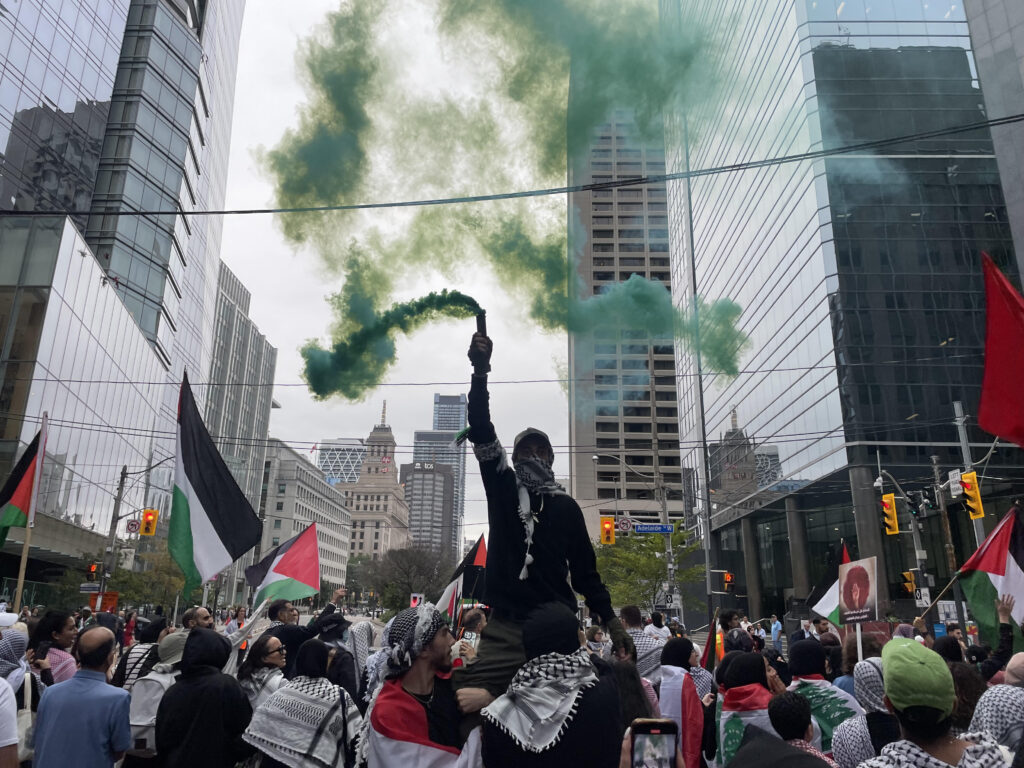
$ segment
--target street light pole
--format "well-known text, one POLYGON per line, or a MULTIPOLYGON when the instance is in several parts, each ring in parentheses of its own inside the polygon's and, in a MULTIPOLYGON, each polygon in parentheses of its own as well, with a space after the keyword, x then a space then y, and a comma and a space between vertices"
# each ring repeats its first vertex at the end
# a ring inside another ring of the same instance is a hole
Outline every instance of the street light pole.
MULTIPOLYGON (((116 567, 116 534, 128 471, 127 466, 123 465, 120 474, 117 491, 115 497, 108 536, 107 549, 110 555, 110 571, 112 575, 116 567)), ((102 597, 106 590, 108 561, 106 551, 102 559, 101 567, 99 591, 97 595, 95 610, 99 612, 102 601, 102 597)))

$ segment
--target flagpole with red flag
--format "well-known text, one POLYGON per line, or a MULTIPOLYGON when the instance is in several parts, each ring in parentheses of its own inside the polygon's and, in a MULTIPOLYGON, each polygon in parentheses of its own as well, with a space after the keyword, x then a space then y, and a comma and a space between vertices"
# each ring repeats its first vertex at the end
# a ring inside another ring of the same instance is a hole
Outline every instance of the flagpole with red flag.
POLYGON ((27 564, 30 549, 31 535, 33 529, 39 489, 42 465, 44 459, 47 433, 48 413, 44 411, 42 415, 39 444, 34 466, 33 480, 26 528, 19 566, 18 576, 13 604, 13 612, 17 614, 20 610, 27 564))

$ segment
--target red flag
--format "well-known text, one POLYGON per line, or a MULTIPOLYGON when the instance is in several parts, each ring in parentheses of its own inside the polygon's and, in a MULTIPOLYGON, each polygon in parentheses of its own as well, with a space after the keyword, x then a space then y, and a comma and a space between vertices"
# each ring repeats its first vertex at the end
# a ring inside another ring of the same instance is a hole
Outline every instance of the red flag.
POLYGON ((986 338, 984 376, 978 414, 978 423, 987 432, 1008 439, 1024 448, 1024 400, 1019 393, 1024 381, 1024 299, 1000 271, 989 256, 982 253, 986 292, 986 338))
POLYGON ((842 542, 842 556, 841 563, 844 564, 851 562, 851 559, 844 539, 842 542))

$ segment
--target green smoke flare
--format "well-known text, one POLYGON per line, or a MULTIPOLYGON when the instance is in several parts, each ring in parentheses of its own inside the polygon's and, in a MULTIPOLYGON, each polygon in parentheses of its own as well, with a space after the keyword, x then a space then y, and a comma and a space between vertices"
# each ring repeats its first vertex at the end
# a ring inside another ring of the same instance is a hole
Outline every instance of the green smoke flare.
MULTIPOLYGON (((335 342, 330 349, 324 349, 315 342, 309 342, 300 350, 305 362, 305 377, 312 391, 321 399, 338 393, 349 399, 359 399, 379 383, 396 358, 395 334, 399 332, 407 334, 429 320, 444 316, 458 318, 470 317, 480 312, 481 308, 474 298, 457 291, 442 290, 414 300, 396 305, 374 317, 345 339, 335 342)), ((363 314, 366 308, 362 305, 356 312, 363 314)))

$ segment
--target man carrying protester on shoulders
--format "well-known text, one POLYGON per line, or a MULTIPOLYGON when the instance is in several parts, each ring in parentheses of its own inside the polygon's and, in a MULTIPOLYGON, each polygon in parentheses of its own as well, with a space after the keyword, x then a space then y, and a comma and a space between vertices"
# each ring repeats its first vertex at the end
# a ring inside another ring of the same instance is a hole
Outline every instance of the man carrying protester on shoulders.
POLYGON ((428 602, 417 607, 405 609, 394 616, 388 635, 389 646, 381 650, 386 656, 385 680, 371 696, 359 741, 357 764, 365 762, 368 768, 388 768, 392 766, 429 766, 433 768, 452 768, 463 765, 478 765, 480 744, 478 731, 474 731, 465 747, 460 732, 460 716, 449 676, 452 668, 451 651, 455 639, 441 614, 428 602))
POLYGON ((493 612, 481 636, 476 663, 455 672, 456 688, 485 688, 493 698, 503 694, 519 668, 526 662, 522 641, 522 626, 528 614, 540 604, 559 601, 575 612, 577 592, 583 595, 591 612, 607 627, 615 647, 632 650, 632 642, 612 610, 609 594, 596 569, 596 559, 580 507, 555 480, 552 468, 554 453, 546 433, 529 427, 516 436, 510 463, 490 420, 487 377, 493 342, 484 334, 475 333, 468 354, 474 367, 468 405, 469 437, 474 446, 488 502, 489 539, 485 601, 493 612))

